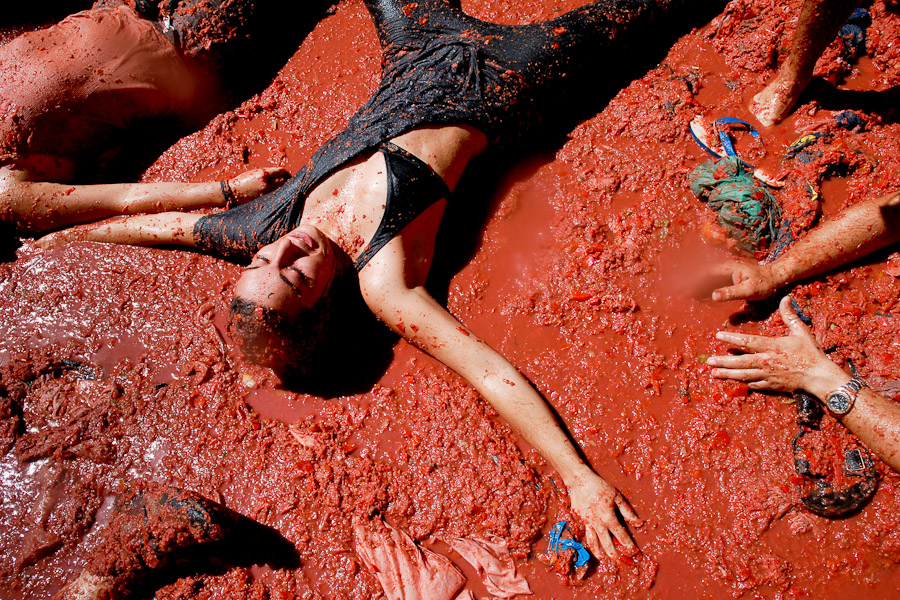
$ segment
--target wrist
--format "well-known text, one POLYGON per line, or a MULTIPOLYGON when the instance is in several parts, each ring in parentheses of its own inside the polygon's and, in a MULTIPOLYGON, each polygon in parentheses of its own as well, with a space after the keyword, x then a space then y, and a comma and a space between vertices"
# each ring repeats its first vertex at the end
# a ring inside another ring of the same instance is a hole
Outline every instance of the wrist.
POLYGON ((771 291, 774 291, 784 286, 794 282, 796 276, 791 266, 789 259, 776 260, 761 267, 766 271, 767 278, 771 285, 771 291))
POLYGON ((591 468, 580 461, 580 463, 564 470, 558 470, 560 476, 567 488, 577 487, 586 481, 597 476, 591 468))
POLYGON ((233 188, 229 179, 224 179, 219 181, 219 187, 223 202, 223 206, 227 209, 234 207, 237 203, 237 198, 233 188))
POLYGON ((826 359, 820 364, 810 369, 802 388, 816 397, 820 403, 824 403, 829 394, 848 382, 852 378, 837 365, 831 361, 826 359))

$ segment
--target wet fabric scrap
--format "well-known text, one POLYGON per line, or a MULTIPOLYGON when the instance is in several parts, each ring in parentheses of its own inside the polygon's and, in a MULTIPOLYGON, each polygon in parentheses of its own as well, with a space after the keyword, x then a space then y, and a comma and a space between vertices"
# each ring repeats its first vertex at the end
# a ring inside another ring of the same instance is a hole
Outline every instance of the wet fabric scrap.
POLYGON ((382 521, 374 521, 369 523, 354 525, 354 532, 357 553, 365 566, 378 580, 388 600, 465 600, 473 597, 467 590, 460 591, 466 581, 465 577, 447 558, 421 547, 406 533, 382 521))
POLYGON ((841 58, 846 62, 851 64, 855 62, 858 58, 866 53, 866 36, 867 30, 872 21, 868 10, 864 8, 857 8, 850 16, 847 22, 839 29, 838 36, 841 42, 841 58))
POLYGON ((776 238, 781 218, 780 206, 765 184, 744 169, 742 161, 737 156, 727 156, 720 159, 705 162, 694 169, 690 175, 691 191, 717 213, 717 221, 737 243, 740 249, 753 253, 764 251, 776 238))
POLYGON ((448 542, 452 549, 459 553, 461 557, 473 566, 481 578, 487 592, 498 598, 511 598, 519 594, 528 595, 533 593, 525 577, 518 573, 506 543, 502 541, 498 542, 492 542, 485 539, 477 539, 457 538, 448 542))

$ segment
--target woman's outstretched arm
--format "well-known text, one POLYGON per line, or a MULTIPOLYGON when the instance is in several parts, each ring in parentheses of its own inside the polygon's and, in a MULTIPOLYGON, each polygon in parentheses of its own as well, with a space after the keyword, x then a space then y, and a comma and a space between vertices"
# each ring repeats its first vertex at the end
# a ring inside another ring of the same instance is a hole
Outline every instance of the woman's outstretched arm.
POLYGON ((900 193, 895 192, 890 194, 853 205, 842 214, 823 223, 811 231, 777 259, 765 265, 744 261, 732 261, 719 266, 717 274, 731 278, 732 284, 715 290, 712 294, 712 300, 723 301, 743 299, 754 300, 768 297, 780 288, 795 282, 830 270, 900 241, 900 193))
POLYGON ((176 182, 74 185, 28 181, 23 173, 0 168, 0 218, 25 231, 42 232, 76 224, 90 222, 117 215, 182 210, 229 205, 248 201, 281 185, 289 174, 282 168, 259 168, 247 171, 227 180, 201 183, 184 183, 176 182))
POLYGON ((365 300, 374 313, 393 330, 458 373, 480 393, 507 423, 541 454, 560 475, 569 491, 573 511, 584 521, 586 528, 586 544, 597 557, 602 551, 612 558, 620 557, 612 539, 617 540, 629 555, 636 553, 637 549, 627 530, 620 522, 616 510, 629 522, 637 523, 637 516, 623 496, 584 462, 540 394, 508 361, 453 317, 422 287, 407 288, 402 277, 385 275, 380 277, 361 277, 361 286, 365 300))
MULTIPOLYGON (((749 388, 791 392, 801 389, 811 394, 823 404, 829 394, 848 382, 852 378, 825 355, 809 330, 801 321, 790 305, 788 297, 781 300, 780 310, 782 318, 789 330, 788 336, 776 338, 722 331, 717 334, 717 338, 747 353, 733 356, 711 356, 706 363, 713 367, 712 377, 748 382, 749 388)), ((893 469, 900 471, 900 406, 866 387, 860 390, 851 410, 839 420, 893 469)))
POLYGON ((42 249, 50 249, 60 247, 75 241, 87 241, 144 246, 163 245, 169 244, 176 245, 195 246, 193 231, 196 223, 203 215, 189 213, 167 212, 156 214, 118 217, 54 232, 37 240, 35 246, 42 249))

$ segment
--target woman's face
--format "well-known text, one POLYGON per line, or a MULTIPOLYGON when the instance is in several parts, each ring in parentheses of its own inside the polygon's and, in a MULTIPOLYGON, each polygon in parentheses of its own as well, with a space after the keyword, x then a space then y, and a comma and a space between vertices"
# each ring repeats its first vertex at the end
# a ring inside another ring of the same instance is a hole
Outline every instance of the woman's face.
POLYGON ((260 249, 253 258, 249 266, 245 268, 234 289, 235 296, 274 310, 288 318, 298 315, 301 311, 312 307, 328 290, 336 274, 338 263, 330 240, 315 227, 308 225, 301 225, 275 242, 260 249))

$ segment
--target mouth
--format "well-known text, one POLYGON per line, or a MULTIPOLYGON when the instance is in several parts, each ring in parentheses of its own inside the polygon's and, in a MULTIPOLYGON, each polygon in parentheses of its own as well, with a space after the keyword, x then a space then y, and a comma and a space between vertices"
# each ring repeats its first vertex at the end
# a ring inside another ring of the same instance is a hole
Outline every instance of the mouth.
POLYGON ((308 234, 304 232, 295 230, 287 234, 288 237, 300 240, 308 247, 310 251, 315 251, 318 247, 318 243, 308 234))

